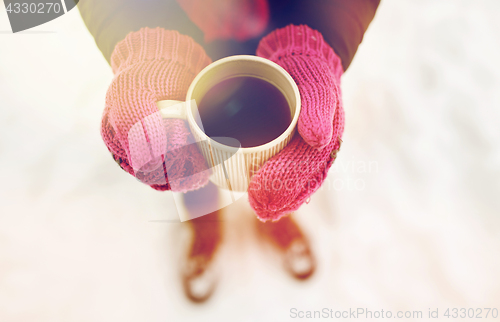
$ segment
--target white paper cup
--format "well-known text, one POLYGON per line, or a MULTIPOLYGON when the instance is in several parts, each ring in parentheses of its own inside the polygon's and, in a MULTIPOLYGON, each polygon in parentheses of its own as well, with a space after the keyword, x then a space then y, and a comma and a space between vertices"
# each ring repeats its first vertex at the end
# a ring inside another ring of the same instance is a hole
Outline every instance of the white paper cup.
POLYGON ((289 143, 295 132, 300 112, 300 95, 297 86, 290 75, 280 66, 269 60, 260 57, 247 55, 239 55, 224 58, 214 62, 205 68, 195 77, 188 90, 185 102, 169 100, 156 102, 163 118, 179 118, 186 119, 202 153, 212 171, 210 180, 218 186, 229 190, 242 192, 247 190, 252 176, 266 161, 278 153, 289 143), (282 92, 287 101, 291 112, 292 120, 287 129, 277 138, 265 144, 259 146, 246 148, 239 148, 222 144, 207 136, 203 130, 196 103, 201 101, 204 95, 215 85, 226 79, 240 76, 255 77, 269 82, 282 92))

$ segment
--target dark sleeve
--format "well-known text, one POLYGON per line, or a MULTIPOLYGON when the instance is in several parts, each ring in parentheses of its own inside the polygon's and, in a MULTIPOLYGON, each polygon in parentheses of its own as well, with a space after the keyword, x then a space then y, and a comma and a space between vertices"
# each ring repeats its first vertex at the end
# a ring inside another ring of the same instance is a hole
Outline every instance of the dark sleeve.
POLYGON ((271 15, 271 29, 280 28, 290 24, 304 24, 321 32, 327 42, 341 58, 344 71, 348 68, 354 56, 366 30, 373 19, 379 4, 381 0, 269 0, 271 15))
POLYGON ((179 33, 191 36, 197 42, 201 44, 203 40, 203 33, 195 24, 190 21, 187 15, 175 0, 81 0, 78 5, 80 13, 89 31, 93 36, 98 47, 108 62, 110 62, 111 55, 116 44, 125 38, 128 33, 139 30, 144 27, 151 27, 149 28, 161 27, 168 30, 177 30, 179 33))

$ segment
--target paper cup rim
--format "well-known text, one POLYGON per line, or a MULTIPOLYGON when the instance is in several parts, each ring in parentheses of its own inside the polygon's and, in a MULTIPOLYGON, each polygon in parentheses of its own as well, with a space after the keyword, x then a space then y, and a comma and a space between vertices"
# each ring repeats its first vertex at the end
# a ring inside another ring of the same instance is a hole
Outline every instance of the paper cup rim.
POLYGON ((254 153, 269 150, 287 138, 293 135, 297 125, 301 109, 300 93, 298 87, 293 79, 287 71, 277 64, 267 59, 251 55, 234 55, 217 60, 203 69, 193 80, 188 90, 186 98, 187 107, 187 113, 188 123, 196 125, 191 128, 200 136, 210 140, 210 144, 215 148, 225 151, 233 151, 237 149, 239 153, 254 153), (222 144, 212 139, 202 131, 195 121, 190 104, 192 99, 192 95, 195 88, 200 79, 210 70, 230 61, 234 61, 235 60, 244 60, 262 63, 268 65, 281 73, 286 78, 287 78, 293 89, 296 102, 295 113, 287 129, 279 136, 271 141, 259 146, 251 147, 233 147, 222 144))

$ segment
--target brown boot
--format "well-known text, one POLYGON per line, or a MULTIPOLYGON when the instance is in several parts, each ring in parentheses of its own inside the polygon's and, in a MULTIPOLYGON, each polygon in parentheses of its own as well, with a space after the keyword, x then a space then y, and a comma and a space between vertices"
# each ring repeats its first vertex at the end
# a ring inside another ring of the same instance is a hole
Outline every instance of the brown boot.
POLYGON ((300 280, 308 279, 314 273, 316 266, 316 261, 310 247, 310 243, 297 224, 290 215, 283 218, 276 222, 269 222, 263 223, 258 220, 257 227, 260 236, 271 242, 282 254, 285 269, 294 277, 300 280))
POLYGON ((213 262, 217 249, 220 244, 222 231, 219 212, 217 211, 208 215, 188 221, 193 233, 191 245, 184 259, 183 268, 181 275, 184 290, 187 297, 194 302, 199 303, 206 301, 211 295, 215 289, 217 282, 217 275, 214 268, 213 262))

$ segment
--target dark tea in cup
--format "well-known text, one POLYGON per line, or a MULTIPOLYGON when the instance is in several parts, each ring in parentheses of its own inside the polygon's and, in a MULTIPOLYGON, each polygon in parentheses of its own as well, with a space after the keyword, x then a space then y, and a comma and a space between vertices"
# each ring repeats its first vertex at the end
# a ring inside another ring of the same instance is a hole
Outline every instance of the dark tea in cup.
MULTIPOLYGON (((211 172, 210 180, 223 190, 245 192, 248 188, 253 174, 268 160, 282 151, 294 137, 301 109, 299 89, 291 76, 279 65, 267 59, 250 55, 238 55, 226 57, 210 64, 197 74, 188 89, 185 101, 167 100, 158 101, 157 105, 162 118, 185 119, 188 124, 194 139, 211 172)), ((232 193, 230 200, 235 201, 232 193)))
POLYGON ((222 80, 211 87, 202 98, 198 105, 198 110, 205 134, 217 141, 217 137, 226 137, 236 139, 244 149, 263 145, 279 137, 291 124, 292 116, 288 102, 284 95, 277 87, 265 80, 256 77, 246 76, 238 76, 222 80))

